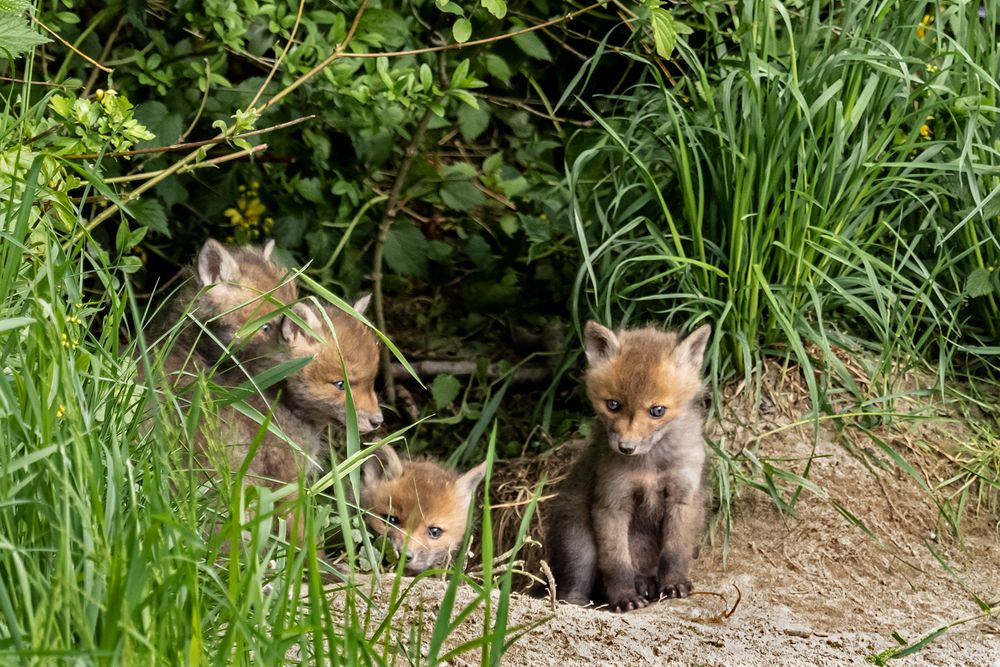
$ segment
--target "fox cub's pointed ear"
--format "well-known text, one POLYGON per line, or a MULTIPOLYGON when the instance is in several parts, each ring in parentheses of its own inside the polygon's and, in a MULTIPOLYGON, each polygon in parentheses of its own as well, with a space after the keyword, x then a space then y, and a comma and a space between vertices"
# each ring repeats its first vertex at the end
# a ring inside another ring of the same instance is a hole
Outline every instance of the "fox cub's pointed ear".
POLYGON ((316 341, 312 334, 322 334, 323 323, 313 307, 305 303, 297 303, 291 306, 292 312, 300 318, 312 332, 310 333, 304 329, 287 313, 282 320, 281 329, 282 336, 286 342, 290 343, 304 342, 308 340, 316 341))
POLYGON ((274 239, 269 239, 262 248, 262 252, 264 259, 270 261, 274 250, 275 249, 276 243, 274 239))
POLYGON ((676 354, 679 363, 687 365, 696 371, 700 371, 703 361, 704 353, 712 330, 711 325, 705 324, 694 331, 684 338, 678 346, 676 354))
POLYGON ((371 299, 371 293, 360 298, 353 304, 353 308, 360 314, 364 314, 370 303, 371 299))
POLYGON ((466 505, 471 499, 475 493, 477 487, 484 477, 486 470, 486 462, 483 462, 460 476, 455 483, 457 494, 461 497, 465 498, 466 505))
POLYGON ((391 480, 402 474, 402 464, 397 454, 391 446, 385 445, 378 450, 362 464, 362 485, 369 486, 384 480, 391 480))
POLYGON ((608 359, 617 354, 620 347, 619 340, 613 331, 593 321, 587 321, 584 330, 584 348, 589 364, 593 365, 608 359))
POLYGON ((240 276, 239 265, 226 248, 216 240, 210 239, 203 246, 199 253, 197 265, 198 275, 202 285, 206 286, 211 284, 236 281, 240 276))

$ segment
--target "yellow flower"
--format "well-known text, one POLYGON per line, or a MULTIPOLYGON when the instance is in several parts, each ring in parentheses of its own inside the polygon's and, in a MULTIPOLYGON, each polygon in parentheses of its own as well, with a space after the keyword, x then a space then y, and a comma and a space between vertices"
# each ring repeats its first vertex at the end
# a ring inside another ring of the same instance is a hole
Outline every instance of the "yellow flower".
POLYGON ((238 237, 257 238, 260 234, 260 229, 269 230, 273 221, 263 216, 267 210, 264 204, 259 197, 260 182, 256 181, 251 181, 248 186, 238 186, 242 194, 236 198, 235 206, 224 210, 223 215, 228 218, 232 226, 244 232, 235 234, 238 237))
POLYGON ((925 140, 930 140, 932 137, 932 130, 929 125, 925 124, 920 125, 919 131, 921 138, 925 140))
POLYGON ((936 73, 938 72, 940 68, 936 65, 932 63, 928 63, 926 66, 926 71, 929 73, 936 73))
POLYGON ((62 419, 65 415, 66 410, 65 405, 61 404, 57 407, 56 414, 56 418, 58 419, 62 419))
POLYGON ((925 14, 921 21, 916 28, 916 34, 920 39, 924 39, 926 35, 926 30, 933 21, 933 17, 929 14, 925 14))

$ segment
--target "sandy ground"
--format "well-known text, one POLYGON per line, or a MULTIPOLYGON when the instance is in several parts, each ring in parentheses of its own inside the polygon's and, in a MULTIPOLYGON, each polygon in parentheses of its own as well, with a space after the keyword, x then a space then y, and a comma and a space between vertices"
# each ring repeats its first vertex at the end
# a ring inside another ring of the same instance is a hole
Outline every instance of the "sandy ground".
MULTIPOLYGON (((699 594, 684 600, 668 600, 625 615, 561 604, 553 609, 548 601, 517 593, 511 601, 509 627, 539 625, 516 640, 502 658, 505 665, 626 665, 655 664, 748 666, 865 664, 867 657, 898 646, 895 635, 912 644, 942 625, 969 618, 913 655, 892 660, 890 664, 1000 667, 1000 615, 983 618, 973 596, 1000 603, 1000 554, 995 515, 969 510, 963 518, 961 543, 950 536, 930 494, 920 489, 909 474, 895 465, 871 439, 850 430, 844 438, 826 428, 821 432, 809 477, 819 493, 802 493, 793 518, 782 517, 766 494, 744 489, 736 503, 727 563, 723 562, 720 530, 704 546, 692 574, 699 594), (743 597, 729 618, 722 614, 736 603, 738 587, 743 597)), ((880 435, 933 485, 945 467, 942 455, 969 433, 953 424, 918 422, 880 435)), ((732 454, 760 434, 788 425, 803 413, 793 401, 781 408, 756 400, 755 418, 710 425, 709 436, 732 454)), ((812 448, 811 430, 792 426, 760 439, 756 454, 799 473, 812 448)), ((403 605, 410 613, 421 615, 430 627, 446 584, 427 579, 418 584, 403 605)), ((462 623, 448 642, 452 647, 482 634, 482 616, 478 611, 462 623)), ((560 460, 546 466, 557 475, 571 457, 572 447, 555 453, 560 460)), ((474 591, 468 585, 459 590, 458 607, 475 599, 474 591)), ((479 653, 470 652, 454 660, 454 664, 479 664, 479 653)), ((947 491, 936 491, 934 498, 947 498, 947 491)))

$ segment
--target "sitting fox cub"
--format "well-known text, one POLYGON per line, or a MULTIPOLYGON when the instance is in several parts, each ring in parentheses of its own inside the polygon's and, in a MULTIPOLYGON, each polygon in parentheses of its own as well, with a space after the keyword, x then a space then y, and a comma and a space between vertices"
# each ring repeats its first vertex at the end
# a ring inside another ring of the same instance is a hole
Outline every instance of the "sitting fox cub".
POLYGON ((705 461, 699 400, 703 387, 699 374, 711 326, 705 325, 684 338, 651 328, 614 332, 592 321, 585 326, 586 378, 587 393, 598 415, 592 439, 562 485, 547 518, 547 545, 559 599, 575 604, 607 602, 613 611, 626 611, 639 608, 660 597, 686 597, 691 590, 689 567, 702 527, 704 513, 703 470, 705 461))
POLYGON ((402 461, 390 446, 384 446, 363 464, 360 507, 364 511, 366 523, 375 535, 386 535, 398 553, 406 553, 404 573, 414 575, 434 566, 444 566, 457 547, 462 543, 467 524, 468 508, 477 487, 485 473, 485 462, 461 475, 430 461, 402 461))

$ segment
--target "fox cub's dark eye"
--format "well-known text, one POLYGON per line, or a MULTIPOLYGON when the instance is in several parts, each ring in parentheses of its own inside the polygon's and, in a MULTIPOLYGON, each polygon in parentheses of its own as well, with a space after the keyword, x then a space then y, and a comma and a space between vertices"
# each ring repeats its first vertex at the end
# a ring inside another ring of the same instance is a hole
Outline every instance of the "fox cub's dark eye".
POLYGON ((663 417, 666 412, 666 407, 659 405, 650 407, 649 412, 650 416, 654 418, 658 418, 663 417))
POLYGON ((345 386, 343 380, 339 380, 341 381, 336 381, 332 383, 338 390, 343 391, 345 386))
POLYGON ((271 329, 271 325, 270 323, 266 323, 261 326, 260 331, 265 334, 267 334, 271 329))
POLYGON ((387 515, 386 520, 389 524, 395 526, 399 525, 399 519, 397 516, 393 515, 387 515))
POLYGON ((433 539, 439 539, 444 532, 442 528, 435 526, 430 526, 427 531, 429 536, 433 539))
POLYGON ((617 412, 621 407, 621 403, 613 399, 606 400, 606 406, 610 412, 617 412))

